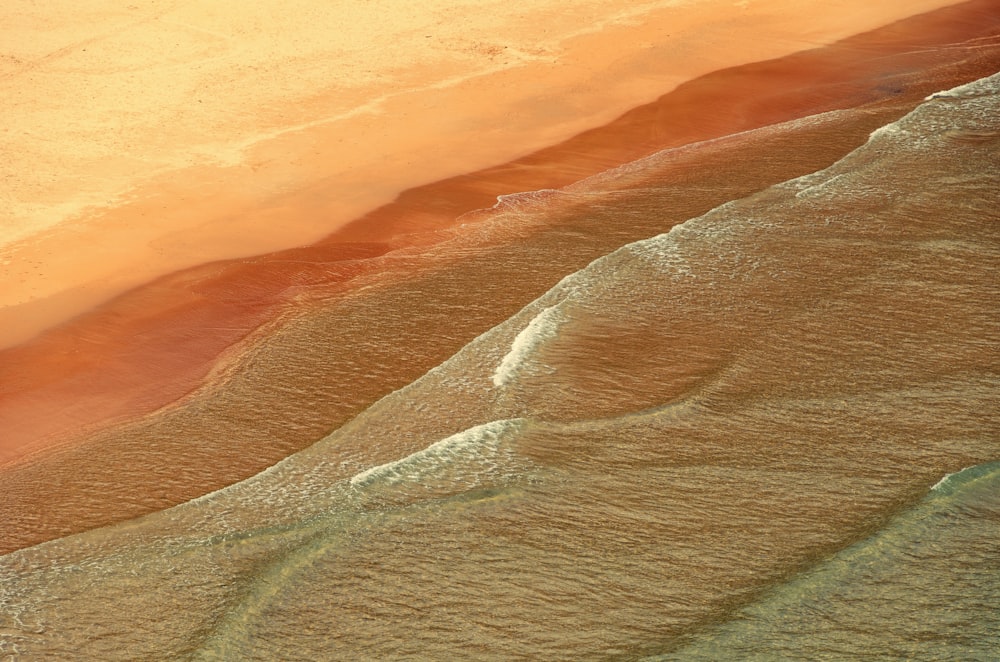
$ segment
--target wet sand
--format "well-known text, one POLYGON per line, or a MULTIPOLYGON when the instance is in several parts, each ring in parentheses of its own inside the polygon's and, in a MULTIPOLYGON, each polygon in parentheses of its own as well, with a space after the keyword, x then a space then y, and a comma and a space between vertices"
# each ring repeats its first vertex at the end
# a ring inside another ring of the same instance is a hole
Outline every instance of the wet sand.
MULTIPOLYGON (((242 393, 240 406, 218 406, 220 391, 209 387, 160 415, 134 419, 195 389, 214 367, 225 389, 254 371, 281 370, 282 356, 272 350, 242 357, 281 326, 282 315, 302 316, 350 296, 352 282, 385 284, 448 265, 420 259, 413 247, 429 247, 455 235, 446 229, 464 212, 491 205, 497 193, 558 187, 658 149, 729 134, 835 108, 875 104, 867 117, 830 144, 812 143, 780 170, 747 174, 737 161, 728 189, 718 184, 719 159, 702 162, 704 192, 647 232, 654 233, 730 199, 830 163, 865 138, 868 131, 903 113, 927 93, 993 72, 997 63, 983 41, 966 49, 929 47, 996 33, 991 3, 970 3, 937 15, 918 18, 829 48, 776 61, 724 71, 696 80, 607 126, 509 164, 410 191, 397 202, 368 215, 318 244, 249 260, 216 263, 171 276, 130 293, 67 326, 4 353, 4 419, 21 452, 38 448, 34 442, 65 443, 78 428, 134 420, 120 430, 83 435, 82 445, 9 466, 4 519, 13 523, 9 549, 164 507, 248 476, 319 437, 377 398, 419 376, 478 333, 508 316, 512 310, 496 309, 442 340, 440 329, 411 330, 406 351, 417 356, 390 368, 369 367, 377 376, 370 384, 325 374, 314 365, 286 362, 288 388, 350 390, 293 419, 273 413, 256 445, 235 446, 218 437, 227 425, 244 427, 246 411, 260 403, 262 394, 242 393), (230 373, 218 368, 215 360, 247 335, 268 324, 250 344, 230 351, 230 373), (167 444, 148 429, 179 417, 187 422, 161 431, 178 438, 167 444), (62 486, 58 493, 37 490, 57 475, 62 486), (211 435, 193 434, 190 427, 219 425, 211 435)), ((350 343, 364 344, 373 331, 362 327, 340 340, 345 355, 351 355, 350 343)), ((543 279, 526 286, 517 307, 552 284, 543 279)), ((561 269, 577 268, 606 250, 607 245, 561 269)), ((319 188, 301 195, 319 197, 319 188)))

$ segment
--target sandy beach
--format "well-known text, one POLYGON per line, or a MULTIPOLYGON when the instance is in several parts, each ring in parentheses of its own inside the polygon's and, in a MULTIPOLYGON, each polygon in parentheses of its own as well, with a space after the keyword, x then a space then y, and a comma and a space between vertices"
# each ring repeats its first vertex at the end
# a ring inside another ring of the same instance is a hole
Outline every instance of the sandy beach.
MULTIPOLYGON (((253 474, 312 441, 360 408, 421 374, 455 350, 445 345, 371 390, 360 388, 346 409, 316 411, 251 452, 226 446, 186 448, 200 437, 151 446, 141 433, 98 433, 134 421, 140 429, 161 407, 196 414, 213 391, 199 392, 207 376, 224 377, 228 365, 248 364, 241 356, 289 312, 303 307, 298 295, 311 289, 331 298, 347 293, 386 265, 378 256, 440 242, 465 212, 491 206, 498 194, 560 187, 662 149, 720 137, 816 113, 887 99, 892 103, 877 117, 890 117, 951 80, 988 74, 993 62, 970 59, 976 50, 951 49, 947 58, 933 48, 992 30, 981 1, 938 15, 917 18, 824 48, 762 63, 716 71, 680 84, 656 101, 631 110, 608 123, 509 162, 409 189, 391 203, 358 217, 312 245, 278 251, 250 259, 218 261, 160 277, 31 340, 0 353, 0 417, 6 433, 0 455, 10 489, 3 509, 8 521, 22 521, 23 529, 7 541, 14 546, 172 505, 253 474), (56 495, 36 489, 56 475, 64 488, 56 495), (214 466, 209 476, 191 466, 191 462, 214 466), (85 485, 108 484, 106 492, 93 493, 85 485), (153 489, 137 496, 154 474, 153 489), (79 440, 84 445, 70 453, 65 447, 79 440)), ((337 203, 327 193, 344 182, 318 172, 267 208, 315 219, 332 217, 337 203)), ((748 179, 746 187, 705 199, 708 206, 678 211, 675 223, 771 181, 748 179)), ((184 235, 209 247, 223 234, 220 228, 206 226, 184 235)), ((504 318, 502 309, 467 332, 474 335, 504 318)), ((653 65, 636 59, 632 76, 645 80, 653 65)), ((823 166, 830 157, 818 150, 802 172, 823 166)), ((797 173, 786 169, 775 175, 775 182, 797 173)), ((771 15, 775 31, 790 29, 771 15)), ((427 329, 425 342, 431 347, 435 329, 427 329)), ((35 243, 58 238, 58 228, 35 243)), ((434 262, 415 262, 422 270, 434 262)), ((668 38, 659 48, 674 48, 668 38)), ((464 99, 468 107, 481 96, 464 99)))
POLYGON ((0 658, 99 660, 543 659, 550 660, 990 659, 1000 647, 1000 391, 996 377, 1000 344, 1000 0, 831 1, 751 0, 432 0, 428 2, 109 0, 13 1, 0 15, 0 437, 0 658))

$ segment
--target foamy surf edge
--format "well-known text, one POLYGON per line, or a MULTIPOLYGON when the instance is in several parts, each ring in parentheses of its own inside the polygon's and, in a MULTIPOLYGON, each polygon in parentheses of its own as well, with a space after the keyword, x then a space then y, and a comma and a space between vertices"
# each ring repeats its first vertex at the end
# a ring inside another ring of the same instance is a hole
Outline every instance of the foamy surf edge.
POLYGON ((515 337, 508 352, 497 367, 492 378, 493 384, 497 387, 503 387, 513 380, 522 369, 532 354, 546 341, 556 336, 559 328, 565 320, 557 304, 544 309, 531 320, 515 337))
POLYGON ((350 485, 355 488, 360 488, 379 480, 394 482, 419 475, 421 470, 441 466, 458 457, 471 453, 477 454, 481 457, 489 455, 481 451, 497 451, 500 445, 509 435, 522 427, 523 421, 519 419, 504 419, 475 426, 454 434, 402 458, 370 468, 357 474, 350 479, 350 485))

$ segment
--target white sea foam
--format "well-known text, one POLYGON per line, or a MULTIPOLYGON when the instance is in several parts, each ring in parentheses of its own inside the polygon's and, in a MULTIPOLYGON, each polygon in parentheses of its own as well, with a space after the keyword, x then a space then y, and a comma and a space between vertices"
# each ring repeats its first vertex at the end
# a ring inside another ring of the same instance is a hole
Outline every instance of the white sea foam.
POLYGON ((924 101, 929 101, 942 98, 949 99, 959 99, 978 96, 996 91, 1000 80, 996 76, 992 76, 973 81, 947 90, 939 91, 925 97, 924 101))
MULTIPOLYGON (((853 176, 857 173, 844 173, 844 164, 856 165, 855 155, 863 153, 877 154, 888 151, 892 146, 904 145, 909 149, 920 149, 930 146, 940 139, 939 134, 945 130, 954 129, 956 121, 953 112, 963 112, 974 124, 977 117, 977 104, 973 100, 996 92, 1000 87, 1000 74, 999 74, 930 95, 924 100, 947 99, 962 100, 966 102, 946 112, 939 104, 921 104, 900 119, 875 129, 869 135, 867 142, 828 168, 790 180, 778 186, 795 190, 798 198, 818 196, 829 190, 829 185, 844 176, 853 176)), ((992 106, 986 103, 987 110, 980 114, 984 117, 990 116, 992 106)))
POLYGON ((899 137, 905 137, 911 135, 911 132, 905 129, 901 122, 897 121, 878 128, 872 131, 869 135, 869 143, 873 143, 877 141, 887 139, 899 137))
POLYGON ((461 459, 474 459, 481 465, 480 469, 493 468, 501 444, 508 434, 517 430, 523 422, 519 419, 506 419, 482 424, 452 435, 410 455, 394 461, 373 467, 356 475, 350 479, 350 484, 355 487, 362 487, 377 480, 389 483, 394 483, 406 480, 419 480, 422 476, 461 459))
POLYGON ((480 208, 465 212, 456 219, 460 225, 477 218, 482 214, 491 212, 504 213, 528 212, 537 205, 546 203, 556 196, 565 193, 558 189, 545 188, 541 189, 497 195, 495 204, 488 208, 480 208))
POLYGON ((502 359, 493 376, 493 382, 495 386, 500 387, 504 386, 512 380, 522 368, 531 355, 545 342, 556 335, 559 327, 564 321, 558 303, 543 310, 531 320, 525 328, 517 334, 508 353, 502 359))
POLYGON ((955 476, 965 471, 972 467, 965 467, 957 472, 947 474, 931 487, 931 492, 939 491, 955 476))
POLYGON ((495 197, 497 201, 491 209, 518 208, 528 206, 541 201, 543 202, 563 192, 561 190, 549 188, 519 192, 508 194, 502 194, 495 197))

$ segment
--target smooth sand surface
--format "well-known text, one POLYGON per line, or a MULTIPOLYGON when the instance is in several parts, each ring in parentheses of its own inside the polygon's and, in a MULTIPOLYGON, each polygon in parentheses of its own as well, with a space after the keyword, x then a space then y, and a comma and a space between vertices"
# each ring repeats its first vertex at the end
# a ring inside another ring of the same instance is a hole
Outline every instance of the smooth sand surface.
POLYGON ((607 2, 598 0, 564 3, 541 0, 434 0, 422 3, 319 1, 118 2, 61 0, 33 5, 7 3, 0 11, 4 47, 0 55, 0 151, 9 156, 0 162, 0 347, 19 343, 132 287, 187 266, 308 244, 414 186, 506 161, 604 123, 694 77, 719 68, 775 57, 828 42, 954 2, 948 0, 795 2, 790 0, 607 2))
MULTIPOLYGON (((715 72, 686 83, 652 103, 632 110, 613 122, 515 161, 415 188, 314 245, 199 267, 163 277, 32 341, 0 353, 0 416, 8 462, 3 474, 6 493, 0 512, 9 527, 2 546, 8 549, 163 508, 250 475, 311 442, 382 395, 410 381, 451 354, 465 341, 513 312, 499 308, 458 336, 432 325, 393 333, 385 330, 406 320, 361 327, 360 336, 321 343, 314 349, 324 357, 304 362, 294 348, 287 357, 271 349, 242 356, 246 334, 271 337, 267 325, 293 309, 298 317, 318 314, 380 267, 372 258, 392 249, 439 241, 464 211, 490 205, 498 191, 557 187, 661 148, 721 136, 830 109, 861 107, 858 127, 843 144, 825 140, 804 154, 781 153, 768 159, 782 166, 770 181, 760 172, 724 176, 725 185, 690 182, 698 193, 670 222, 676 222, 776 181, 822 167, 928 93, 996 71, 998 49, 982 37, 1000 33, 1000 16, 991 0, 977 1, 907 20, 827 47, 765 62, 715 72), (164 410, 155 409, 196 389, 210 370, 220 371, 220 356, 269 385, 263 390, 235 394, 225 406, 212 385, 164 410), (286 412, 270 400, 275 384, 284 384, 277 393, 327 394, 302 411, 286 412), (365 364, 359 357, 372 343, 398 352, 384 381, 368 377, 387 366, 365 364), (366 379, 343 382, 340 365, 354 366, 366 379), (323 301, 312 303, 295 298, 304 292, 323 301), (60 452, 27 454, 59 444, 60 452)), ((392 258, 395 279, 424 274, 429 260, 392 258)), ((515 299, 513 311, 545 289, 531 291, 527 277, 516 278, 528 291, 515 299)), ((321 204, 319 192, 305 188, 296 199, 299 205, 321 204)), ((431 261, 429 271, 452 268, 431 261)), ((635 238, 666 229, 658 225, 635 238)), ((698 149, 685 151, 698 163, 698 149)), ((364 306, 365 293, 351 300, 364 306)), ((560 275, 590 260, 559 270, 560 275)))

